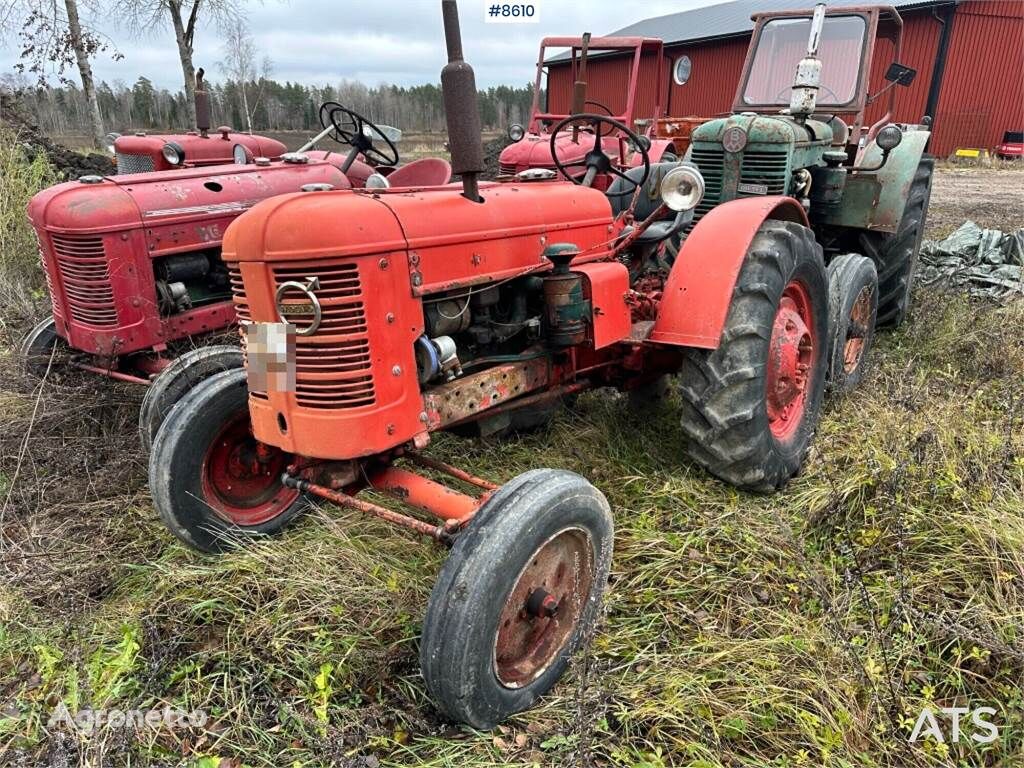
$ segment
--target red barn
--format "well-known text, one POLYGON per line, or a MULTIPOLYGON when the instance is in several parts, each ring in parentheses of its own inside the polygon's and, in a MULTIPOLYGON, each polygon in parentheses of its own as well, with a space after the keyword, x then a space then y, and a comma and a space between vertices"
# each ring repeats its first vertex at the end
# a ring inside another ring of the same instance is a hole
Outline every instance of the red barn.
MULTIPOLYGON (((929 151, 943 157, 960 147, 991 148, 1000 142, 1005 131, 1024 131, 1024 2, 1020 0, 897 0, 891 4, 898 9, 904 21, 902 62, 919 73, 910 87, 898 88, 895 121, 917 123, 926 115, 932 118, 934 131, 929 151)), ((665 43, 667 82, 657 82, 655 60, 645 61, 638 86, 636 115, 652 117, 657 103, 665 104, 668 115, 709 117, 729 113, 753 26, 750 15, 759 12, 809 7, 814 3, 795 0, 739 0, 641 21, 610 34, 661 38, 665 43)), ((630 60, 620 56, 604 56, 588 62, 588 98, 602 101, 614 109, 623 107, 630 60)), ((550 60, 548 84, 549 111, 568 112, 572 93, 572 75, 565 60, 550 60)), ((892 57, 881 42, 872 71, 872 93, 884 86, 883 74, 892 57)), ((868 109, 868 124, 882 117, 886 100, 880 100, 868 109)), ((829 6, 866 5, 869 0, 828 0, 829 6)))

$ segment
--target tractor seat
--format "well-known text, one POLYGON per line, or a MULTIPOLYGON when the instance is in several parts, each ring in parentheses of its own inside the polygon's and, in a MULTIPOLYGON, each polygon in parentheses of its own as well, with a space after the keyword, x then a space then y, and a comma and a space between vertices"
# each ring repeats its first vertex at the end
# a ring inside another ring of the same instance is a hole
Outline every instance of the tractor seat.
POLYGON ((387 178, 391 188, 402 187, 426 187, 441 186, 448 183, 451 177, 451 165, 445 160, 438 158, 423 158, 409 163, 398 168, 389 174, 387 178))
MULTIPOLYGON (((665 174, 680 164, 675 162, 651 163, 649 176, 640 189, 634 213, 635 220, 640 223, 655 212, 661 205, 660 186, 665 174)), ((654 222, 637 238, 638 242, 654 243, 667 239, 681 230, 692 218, 692 211, 683 211, 674 214, 672 218, 654 222)), ((613 215, 617 216, 631 206, 636 189, 619 177, 614 178, 606 193, 611 205, 613 215)), ((633 181, 639 181, 643 175, 643 165, 625 170, 625 175, 633 181)), ((634 227, 630 226, 623 229, 622 236, 631 232, 634 227)))

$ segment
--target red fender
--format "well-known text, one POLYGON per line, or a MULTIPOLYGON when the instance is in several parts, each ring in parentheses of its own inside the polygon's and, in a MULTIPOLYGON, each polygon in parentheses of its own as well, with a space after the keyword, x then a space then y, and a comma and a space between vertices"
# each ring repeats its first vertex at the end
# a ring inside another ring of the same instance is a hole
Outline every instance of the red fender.
POLYGON ((668 277, 656 320, 648 340, 656 343, 712 349, 718 346, 731 301, 734 285, 746 254, 758 229, 767 218, 790 221, 809 227, 807 215, 798 201, 785 195, 736 199, 714 207, 698 223, 686 239, 668 277))

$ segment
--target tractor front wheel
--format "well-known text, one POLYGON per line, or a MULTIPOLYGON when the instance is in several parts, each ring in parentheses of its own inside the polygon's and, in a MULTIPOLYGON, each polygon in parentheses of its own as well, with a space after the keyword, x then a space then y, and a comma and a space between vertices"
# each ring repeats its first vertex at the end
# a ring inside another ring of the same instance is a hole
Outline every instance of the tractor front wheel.
POLYGON ((828 389, 837 392, 851 391, 858 385, 864 376, 873 339, 878 302, 878 282, 876 268, 870 259, 856 254, 842 254, 831 261, 828 266, 830 331, 828 361, 828 389))
POLYGON ((505 484, 485 503, 458 538, 430 595, 421 642, 421 667, 429 693, 448 719, 488 730, 512 714, 526 709, 553 687, 596 622, 611 563, 613 524, 609 506, 603 495, 582 477, 567 471, 540 469, 525 473, 505 484))
POLYGON ((280 478, 292 459, 291 455, 256 440, 251 431, 245 370, 231 370, 216 374, 197 385, 174 406, 164 420, 153 443, 150 459, 149 483, 154 504, 164 522, 177 537, 193 548, 207 552, 220 552, 241 538, 272 534, 283 528, 301 509, 304 500, 299 491, 282 485, 280 478))
POLYGON ((218 372, 244 368, 243 354, 239 346, 217 345, 189 350, 174 360, 154 378, 144 396, 139 415, 139 435, 144 449, 148 452, 164 419, 174 406, 189 390, 218 372))
POLYGON ((43 377, 50 368, 55 349, 62 340, 58 335, 53 317, 48 317, 36 325, 23 339, 20 350, 23 369, 26 374, 39 378, 43 377))
POLYGON ((737 279, 719 346, 713 350, 687 350, 679 377, 683 408, 682 424, 686 449, 691 458, 721 479, 747 490, 769 491, 782 487, 801 467, 816 427, 825 383, 828 322, 828 293, 821 249, 810 230, 795 223, 770 220, 762 224, 750 246, 737 279))

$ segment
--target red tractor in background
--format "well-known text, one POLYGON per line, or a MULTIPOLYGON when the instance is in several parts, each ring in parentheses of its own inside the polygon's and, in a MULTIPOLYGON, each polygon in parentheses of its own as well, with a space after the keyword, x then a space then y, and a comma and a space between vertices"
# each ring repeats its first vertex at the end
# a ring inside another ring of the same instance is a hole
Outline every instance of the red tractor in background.
MULTIPOLYGON (((236 321, 231 288, 232 275, 220 256, 224 231, 237 216, 260 201, 283 193, 369 186, 378 188, 436 186, 448 183, 452 167, 443 159, 423 158, 396 169, 399 152, 381 128, 341 105, 329 101, 321 110, 324 132, 348 148, 345 152, 285 153, 278 163, 262 157, 249 165, 223 165, 108 177, 88 176, 46 189, 33 197, 27 213, 36 231, 53 314, 38 324, 23 340, 22 355, 26 371, 39 376, 48 370, 56 346, 70 351, 69 365, 108 377, 143 384, 153 384, 143 403, 142 420, 159 420, 180 393, 210 373, 241 364, 241 352, 234 347, 190 349, 175 360, 176 355, 211 334, 232 327, 236 321), (376 171, 387 168, 387 177, 376 171)), ((148 448, 151 430, 142 430, 144 445, 148 448)))
POLYGON ((204 70, 200 67, 196 73, 195 99, 197 130, 178 134, 150 134, 140 132, 130 135, 108 134, 109 149, 115 158, 119 174, 132 174, 229 164, 233 163, 242 165, 254 162, 256 158, 262 157, 277 160, 288 150, 282 142, 267 137, 232 131, 227 125, 217 128, 217 136, 212 138, 209 134, 211 120, 208 94, 203 80, 204 70))
MULTIPOLYGON (((517 124, 509 125, 508 136, 513 142, 502 151, 499 160, 499 171, 504 176, 513 176, 524 171, 540 169, 581 177, 588 169, 585 160, 590 144, 581 141, 579 124, 568 128, 566 122, 571 116, 592 113, 607 117, 633 130, 637 122, 636 109, 636 92, 643 58, 653 56, 657 64, 657 83, 665 80, 663 45, 661 39, 634 37, 593 37, 587 33, 580 37, 544 37, 541 42, 535 78, 534 95, 530 119, 526 129, 517 124), (617 113, 611 106, 586 98, 587 60, 594 54, 629 55, 631 60, 629 82, 625 92, 622 111, 617 113), (570 114, 551 113, 541 108, 540 99, 543 84, 546 50, 568 48, 574 80, 573 96, 570 114)), ((671 155, 664 160, 672 160, 678 156, 676 147, 671 138, 652 138, 653 120, 645 119, 648 129, 641 139, 651 162, 660 162, 667 151, 671 155)), ((608 124, 603 129, 601 149, 610 158, 625 158, 631 151, 625 134, 608 124)), ((665 116, 659 104, 651 116, 655 121, 665 116)))

